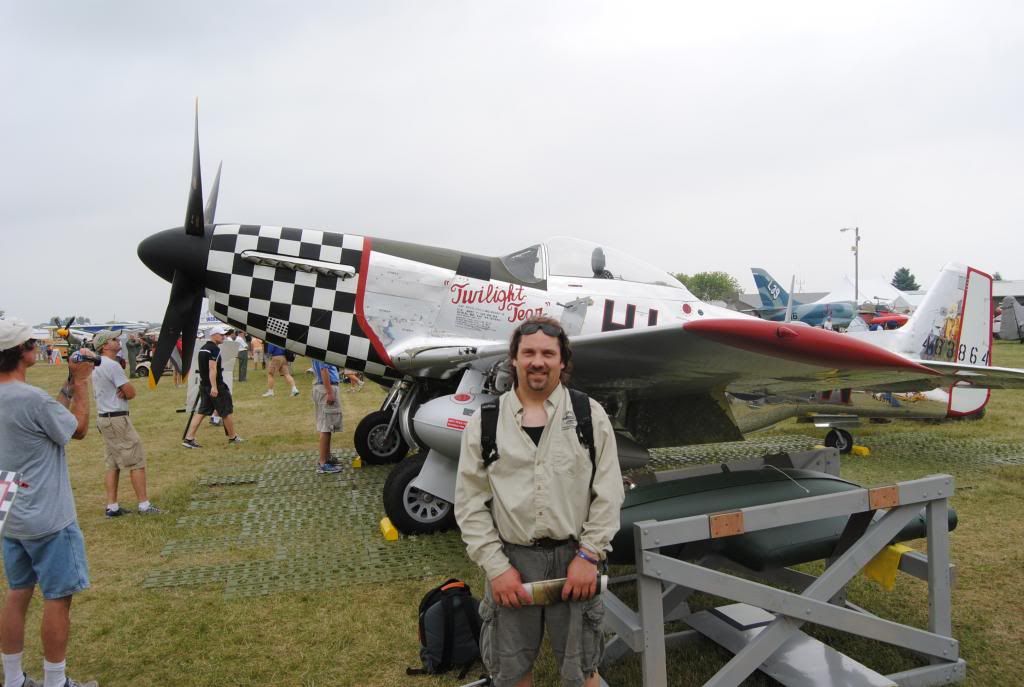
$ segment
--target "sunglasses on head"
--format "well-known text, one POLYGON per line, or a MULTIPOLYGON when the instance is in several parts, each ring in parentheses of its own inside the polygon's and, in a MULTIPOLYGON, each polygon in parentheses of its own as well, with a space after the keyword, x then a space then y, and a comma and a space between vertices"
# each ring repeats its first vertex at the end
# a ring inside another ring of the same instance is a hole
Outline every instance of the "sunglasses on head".
POLYGON ((529 322, 520 326, 520 332, 524 335, 531 335, 539 331, 551 337, 557 337, 562 334, 562 330, 560 326, 552 324, 546 323, 529 322))

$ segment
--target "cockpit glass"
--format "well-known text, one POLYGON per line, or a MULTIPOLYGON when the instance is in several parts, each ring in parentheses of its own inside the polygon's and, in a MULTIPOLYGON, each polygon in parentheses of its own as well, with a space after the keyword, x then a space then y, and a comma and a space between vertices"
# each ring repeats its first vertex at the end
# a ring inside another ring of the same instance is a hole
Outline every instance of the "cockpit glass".
POLYGON ((547 242, 548 273, 552 275, 626 281, 678 288, 682 288, 681 284, 667 272, 641 261, 616 249, 587 241, 566 237, 555 237, 547 242))
POLYGON ((518 279, 526 283, 538 283, 544 280, 543 262, 541 258, 542 247, 539 243, 501 257, 501 262, 509 272, 518 279))

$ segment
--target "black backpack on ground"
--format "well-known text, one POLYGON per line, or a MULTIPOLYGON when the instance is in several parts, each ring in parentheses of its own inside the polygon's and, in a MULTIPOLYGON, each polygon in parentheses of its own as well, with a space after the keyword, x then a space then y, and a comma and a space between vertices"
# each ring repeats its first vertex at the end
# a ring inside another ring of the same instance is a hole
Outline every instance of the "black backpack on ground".
POLYGON ((464 678, 469 669, 480 657, 479 645, 480 633, 479 601, 472 596, 469 586, 461 580, 451 578, 425 594, 419 605, 419 631, 421 668, 406 668, 407 675, 446 673, 454 668, 461 668, 459 678, 464 678))
MULTIPOLYGON (((594 476, 596 469, 596 450, 594 438, 589 395, 575 389, 568 388, 574 415, 576 419, 576 427, 577 437, 581 445, 588 450, 591 463, 590 487, 593 488, 594 476)), ((500 457, 498 450, 496 439, 500 399, 494 399, 481 405, 481 440, 482 458, 485 469, 500 457)))

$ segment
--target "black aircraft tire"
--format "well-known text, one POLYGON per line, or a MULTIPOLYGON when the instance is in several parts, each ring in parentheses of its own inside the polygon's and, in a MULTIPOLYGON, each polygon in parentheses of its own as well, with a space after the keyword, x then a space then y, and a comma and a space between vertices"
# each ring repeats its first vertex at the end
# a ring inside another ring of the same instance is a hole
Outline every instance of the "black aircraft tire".
POLYGON ((854 441, 851 433, 842 429, 833 428, 827 434, 825 440, 825 446, 837 448, 841 454, 850 454, 854 445, 854 441))
POLYGON ((383 499, 385 511, 394 526, 403 534, 427 534, 452 529, 455 525, 454 510, 452 504, 432 496, 409 485, 420 472, 425 462, 426 457, 425 453, 420 453, 400 461, 390 472, 385 482, 383 490, 383 499))
POLYGON ((367 463, 373 465, 380 465, 396 463, 407 455, 409 447, 396 426, 391 433, 386 432, 391 418, 391 414, 383 411, 376 411, 367 415, 358 423, 354 436, 354 445, 359 456, 367 463))

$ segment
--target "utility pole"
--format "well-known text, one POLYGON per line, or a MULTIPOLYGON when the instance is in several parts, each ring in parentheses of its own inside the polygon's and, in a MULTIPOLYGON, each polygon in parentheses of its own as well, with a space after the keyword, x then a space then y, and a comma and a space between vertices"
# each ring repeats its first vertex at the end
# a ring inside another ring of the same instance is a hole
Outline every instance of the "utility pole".
POLYGON ((841 232, 854 231, 855 240, 852 249, 855 259, 855 306, 859 306, 859 231, 859 227, 848 228, 848 227, 840 229, 841 232))

